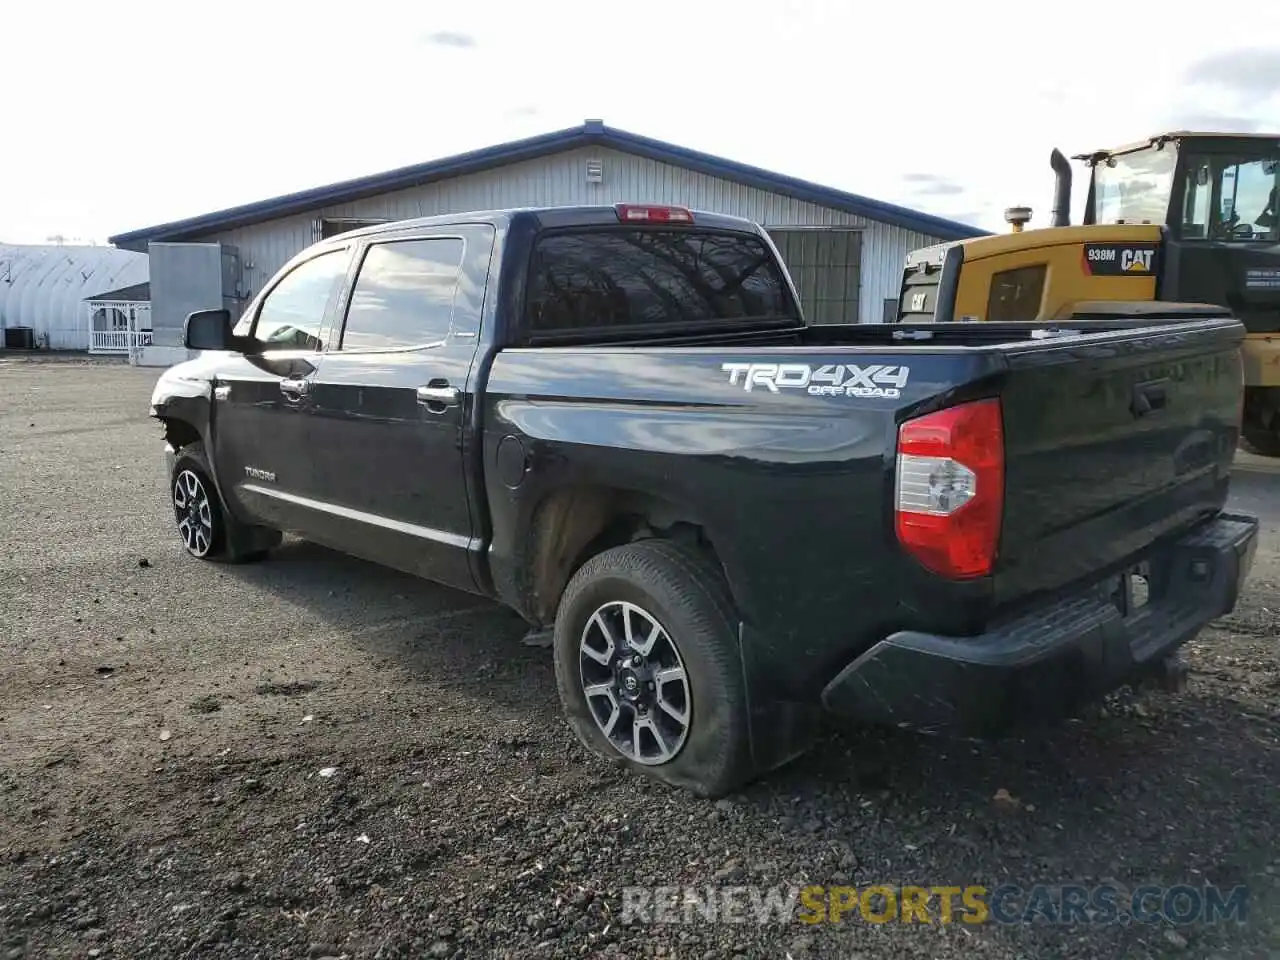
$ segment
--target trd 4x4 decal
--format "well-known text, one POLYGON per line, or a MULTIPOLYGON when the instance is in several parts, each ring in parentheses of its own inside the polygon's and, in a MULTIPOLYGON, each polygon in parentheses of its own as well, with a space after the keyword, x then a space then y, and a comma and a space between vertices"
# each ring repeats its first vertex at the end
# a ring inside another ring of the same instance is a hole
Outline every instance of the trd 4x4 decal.
POLYGON ((729 383, 749 392, 757 388, 777 393, 785 389, 805 389, 810 395, 898 399, 908 382, 910 369, 903 365, 880 365, 828 364, 815 368, 808 364, 739 362, 722 364, 721 369, 729 374, 729 383))

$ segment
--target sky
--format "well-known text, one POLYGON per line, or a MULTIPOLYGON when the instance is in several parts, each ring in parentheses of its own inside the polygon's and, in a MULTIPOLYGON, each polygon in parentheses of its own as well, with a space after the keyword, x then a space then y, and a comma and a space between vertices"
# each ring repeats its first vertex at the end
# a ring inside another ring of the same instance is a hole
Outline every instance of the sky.
MULTIPOLYGON (((990 0, 887 2, 871 0, 646 0, 632 3, 568 0, 417 0, 221 1, 205 4, 67 1, 10 3, 3 16, 0 67, 0 243, 104 242, 112 234, 579 124, 588 117, 622 129, 1001 232, 1005 206, 1033 207, 1032 227, 1048 225, 1053 183, 1048 157, 1055 146, 1070 154, 1131 142, 1163 129, 1186 127, 1280 131, 1280 1, 1193 4, 1189 1, 1049 4, 990 0)), ((1078 221, 1085 193, 1078 163, 1072 218, 1078 221)))

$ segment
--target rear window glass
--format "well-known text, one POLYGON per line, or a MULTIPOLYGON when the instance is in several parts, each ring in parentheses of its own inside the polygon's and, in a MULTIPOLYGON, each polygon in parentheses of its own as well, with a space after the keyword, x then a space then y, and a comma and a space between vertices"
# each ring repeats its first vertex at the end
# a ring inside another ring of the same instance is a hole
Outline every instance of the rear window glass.
POLYGON ((526 308, 528 329, 539 332, 608 328, 707 325, 763 319, 797 319, 797 314, 774 257, 758 237, 740 234, 696 232, 679 229, 612 229, 542 236, 535 246, 527 290, 526 308))

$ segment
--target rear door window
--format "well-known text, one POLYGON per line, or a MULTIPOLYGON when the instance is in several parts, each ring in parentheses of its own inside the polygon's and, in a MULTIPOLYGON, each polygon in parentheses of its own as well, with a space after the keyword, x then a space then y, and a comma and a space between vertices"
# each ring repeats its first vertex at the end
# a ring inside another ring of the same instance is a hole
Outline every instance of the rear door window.
POLYGON ((760 320, 798 320, 798 313, 773 253, 757 236, 732 233, 701 232, 679 229, 608 229, 546 234, 535 245, 526 295, 526 327, 533 333, 548 333, 603 329, 695 329, 760 320))
POLYGON ((347 312, 341 347, 344 352, 409 348, 436 345, 447 339, 451 329, 455 293, 458 287, 465 242, 456 236, 376 243, 369 248, 360 267, 347 312))

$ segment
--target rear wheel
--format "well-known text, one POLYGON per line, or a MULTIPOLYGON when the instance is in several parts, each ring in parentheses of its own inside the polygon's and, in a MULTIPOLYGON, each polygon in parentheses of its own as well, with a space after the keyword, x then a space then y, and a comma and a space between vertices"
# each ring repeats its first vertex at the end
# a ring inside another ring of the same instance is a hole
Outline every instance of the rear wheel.
POLYGON ((1242 431, 1246 444, 1257 454, 1268 457, 1280 457, 1280 426, 1270 429, 1260 426, 1245 426, 1242 431))
POLYGON ((170 493, 177 532, 187 552, 197 559, 237 563, 259 559, 282 538, 278 532, 239 522, 226 511, 213 481, 202 443, 193 443, 176 452, 170 477, 170 493))
POLYGON ((1268 387, 1252 386, 1245 388, 1243 418, 1241 430, 1245 443, 1254 453, 1269 457, 1280 457, 1280 387, 1268 387))
POLYGON ((667 541, 648 540, 610 549, 590 559, 574 574, 561 600, 555 624, 555 667, 560 698, 575 734, 595 755, 707 798, 729 792, 754 774, 750 753, 747 706, 739 658, 732 601, 720 573, 693 550, 667 541))

